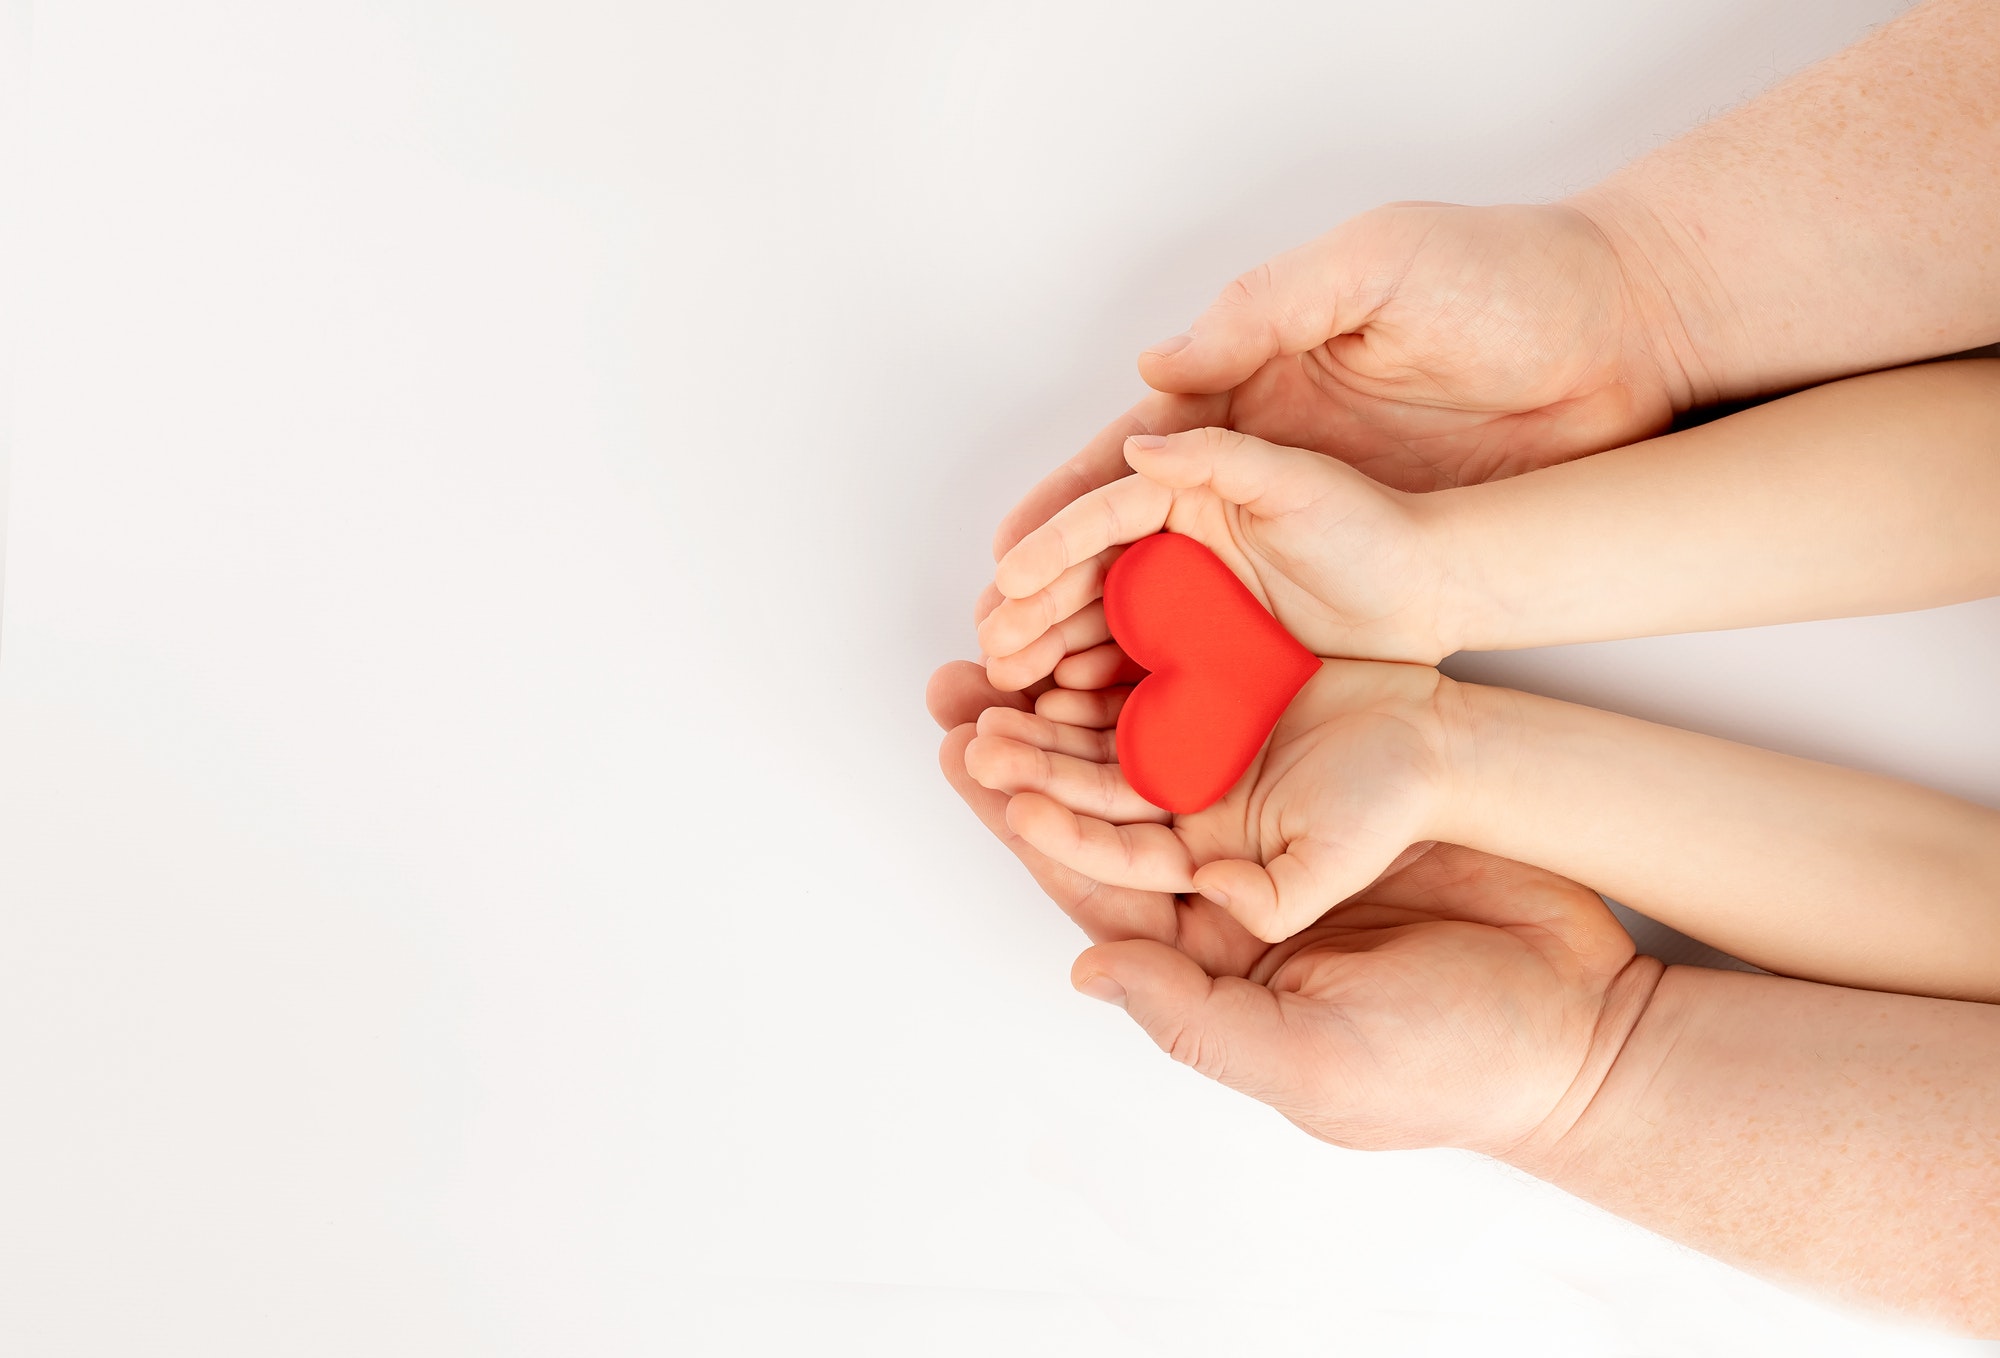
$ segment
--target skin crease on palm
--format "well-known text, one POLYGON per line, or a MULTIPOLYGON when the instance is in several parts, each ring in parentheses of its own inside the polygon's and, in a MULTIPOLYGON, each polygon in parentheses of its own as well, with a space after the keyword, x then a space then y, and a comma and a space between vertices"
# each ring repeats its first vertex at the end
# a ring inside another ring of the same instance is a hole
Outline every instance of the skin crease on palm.
POLYGON ((1224 905, 1256 935, 1274 943, 1412 857, 1411 847, 1445 836, 1449 828, 1433 823, 1455 763, 1438 752, 1469 744, 1458 686, 1426 666, 1328 660, 1294 700, 1245 774, 1223 798, 1199 812, 1174 817, 1148 804, 1129 786, 1115 760, 1110 733, 1055 723, 1039 715, 992 707, 977 718, 977 736, 964 750, 965 769, 980 785, 1011 796, 1005 823, 1038 852, 1099 880, 1178 893, 1196 891, 1224 905))
POLYGON ((1613 983, 1640 987, 1658 975, 1658 962, 1635 955, 1631 941, 1594 892, 1545 872, 1455 847, 1421 846, 1334 916, 1275 946, 1261 942, 1212 902, 1155 891, 1105 886, 1046 857, 1009 826, 1006 795, 983 787, 966 772, 982 713, 1032 721, 1030 698, 991 689, 978 667, 961 661, 937 672, 928 695, 933 715, 948 732, 939 760, 951 783, 1097 945, 1077 959, 1074 975, 1081 989, 1113 962, 1128 981, 1143 975, 1169 997, 1151 1035, 1178 1059, 1274 1108, 1312 1135, 1340 1145, 1375 1148, 1452 1145, 1505 1155, 1557 1140, 1574 1111, 1568 1104, 1613 983), (1195 1039, 1203 1025, 1167 1026, 1210 1005, 1232 1010, 1230 1028, 1256 1037, 1224 1048, 1195 1039))
MULTIPOLYGON (((1140 358, 1141 373, 1157 389, 1028 493, 995 533, 996 560, 1068 502, 1127 474, 1125 439, 1218 425, 1282 445, 1329 453, 1391 488, 1419 491, 1494 480, 1655 434, 1706 389, 1676 356, 1686 345, 1670 340, 1673 309, 1649 290, 1650 273, 1623 262, 1610 234, 1581 208, 1567 205, 1477 207, 1406 202, 1375 209, 1237 279, 1196 324, 1200 345, 1165 343, 1140 358)), ((1120 666, 1099 612, 1085 610, 1017 662, 1076 688, 1101 687, 1120 666)), ((975 610, 982 622, 1003 600, 989 585, 975 610)))
POLYGON ((1647 437, 1704 394, 1674 355, 1683 347, 1662 339, 1672 307, 1649 292, 1647 274, 1624 263, 1605 229, 1577 206, 1557 205, 1479 207, 1403 202, 1374 209, 1244 275, 1227 289, 1197 324, 1203 345, 1175 351, 1171 340, 1140 357, 1141 374, 1157 389, 1022 500, 996 533, 996 559, 1065 502, 1126 472, 1120 448, 1129 435, 1223 425, 1280 444, 1328 452, 1392 488, 1420 491, 1487 481, 1647 437))
MULTIPOLYGON (((1986 1127, 2000 1125, 2000 1094, 1988 1077, 2000 1016, 1994 1006, 1683 967, 1638 957, 1597 898, 1565 880, 1458 849, 1433 849, 1398 866, 1338 916, 1270 949, 1209 900, 1107 886, 1046 858, 1006 824, 1007 796, 980 786, 964 768, 980 713, 998 707, 1100 732, 1112 726, 1133 675, 1084 610, 1056 631, 1062 644, 995 688, 980 665, 953 661, 932 677, 930 707, 948 731, 940 757, 952 786, 1093 941, 1071 976, 1084 993, 1123 1004, 1163 1048, 1341 1145, 1515 1147, 1504 1159, 1628 1219, 1742 1267, 2000 1336, 2000 1202, 1986 1127), (1423 911, 1370 918, 1342 939, 1347 910, 1423 911), (1512 1064, 1512 1079, 1489 1079, 1482 1063, 1512 1064), (1581 1049, 1567 1035, 1592 1022, 1596 1036, 1581 1049)), ((1364 214, 1237 280, 1190 329, 1140 357, 1150 394, 1032 488, 997 528, 995 560, 1067 504, 1126 474, 1127 439, 1217 426, 1337 458, 1394 490, 1422 492, 1497 480, 1658 434, 1677 412, 1723 399, 1768 395, 1984 346, 2000 338, 2000 260, 1991 247, 2000 198, 2000 122, 1994 101, 2000 10, 1985 0, 1926 0, 1845 50, 1555 206, 1488 208, 1399 203, 1364 214)), ((990 585, 975 608, 981 621, 1002 601, 990 585)))

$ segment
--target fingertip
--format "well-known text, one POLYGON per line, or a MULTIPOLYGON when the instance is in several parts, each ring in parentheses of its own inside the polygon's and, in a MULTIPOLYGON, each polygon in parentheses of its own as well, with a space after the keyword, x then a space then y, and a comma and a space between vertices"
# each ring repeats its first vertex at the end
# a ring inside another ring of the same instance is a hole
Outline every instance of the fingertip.
POLYGON ((1004 596, 990 580, 983 588, 975 603, 974 620, 976 626, 982 623, 1004 600, 1004 596))
POLYGON ((995 752, 993 746, 993 737, 977 733, 975 727, 975 733, 964 745, 961 756, 966 773, 978 784, 991 790, 1002 790, 994 785, 999 781, 994 775, 995 752))
POLYGON ((1139 374, 1149 387, 1164 393, 1185 394, 1206 394, 1222 389, 1200 380, 1189 364, 1197 347, 1192 333, 1174 337, 1142 352, 1136 360, 1139 374))
POLYGON ((1121 1009, 1128 1009, 1128 996, 1124 987, 1117 979, 1101 971, 1079 971, 1073 968, 1071 978, 1072 987, 1079 993, 1091 998, 1114 1005, 1121 1009))
POLYGON ((965 772, 965 750, 976 734, 976 727, 971 723, 966 723, 947 730, 941 740, 938 753, 940 769, 949 779, 958 773, 965 772))
POLYGON ((1048 581, 1033 581, 1034 573, 1025 559, 1020 544, 998 560, 991 588, 995 595, 1004 600, 1016 600, 1028 597, 1045 587, 1048 581))
POLYGON ((1053 799, 1038 792, 1020 792, 1010 798, 1006 813, 1006 822, 1010 830, 1044 854, 1061 861, 1059 855, 1066 846, 1079 838, 1076 815, 1053 799))
POLYGON ((1034 709, 1036 715, 1058 723, 1090 729, 1104 730, 1113 728, 1131 691, 1130 686, 1116 686, 1108 689, 1084 690, 1061 687, 1053 688, 1036 698, 1034 709))
POLYGON ((1136 682, 1135 678, 1125 678, 1131 663, 1115 642, 1108 642, 1065 656, 1054 668, 1053 677, 1060 688, 1075 691, 1089 691, 1102 690, 1120 682, 1136 682))
POLYGON ((1217 860, 1198 868, 1193 877, 1194 890, 1228 913, 1249 932, 1265 943, 1281 942, 1296 930, 1287 928, 1280 915, 1276 893, 1266 868, 1248 860, 1217 860))
POLYGON ((933 673, 926 687, 927 707, 940 727, 947 730, 976 720, 980 712, 997 704, 1024 710, 1032 706, 1032 700, 1021 695, 1002 693, 995 689, 981 664, 966 660, 955 660, 946 663, 933 673))

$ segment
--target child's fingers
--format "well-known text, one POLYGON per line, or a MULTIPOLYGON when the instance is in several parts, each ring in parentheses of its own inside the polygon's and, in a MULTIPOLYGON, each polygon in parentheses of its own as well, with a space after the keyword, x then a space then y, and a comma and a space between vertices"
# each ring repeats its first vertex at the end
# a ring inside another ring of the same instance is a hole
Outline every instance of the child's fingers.
POLYGON ((1108 730, 1115 726, 1120 712, 1131 691, 1130 686, 1094 690, 1051 689, 1036 698, 1034 706, 1035 713, 1056 722, 1074 726, 1108 730))
POLYGON ((1067 654, 1092 648, 1109 639, 1109 629, 1100 600, 1060 621, 1027 646, 1011 655, 986 657, 986 666, 990 683, 1000 691, 1017 691, 1047 677, 1067 654))
POLYGON ((1070 654, 1057 664, 1053 676, 1057 684, 1066 688, 1086 690, 1106 689, 1119 685, 1132 685, 1145 676, 1146 671, 1128 658, 1116 642, 1108 642, 1087 650, 1070 654))
POLYGON ((1118 766, 1052 752, 1003 736, 981 734, 970 743, 965 753, 966 768, 983 787, 1012 794, 1038 793, 1081 815, 1115 823, 1165 822, 1170 814, 1146 802, 1125 780, 1118 766))
POLYGON ((982 710, 977 720, 977 734, 984 736, 1006 737, 1048 752, 1105 764, 1115 763, 1115 737, 1111 731, 1067 725, 1033 713, 1006 707, 995 707, 982 710))
POLYGON ((1214 394, 1185 395, 1151 392, 1123 415, 1099 431, 1080 452, 1042 479, 1003 519, 994 537, 993 554, 996 561, 1030 532, 1048 520, 1057 510, 1089 491, 1129 473, 1122 454, 1124 439, 1134 434, 1188 429, 1225 419, 1230 399, 1224 388, 1217 388, 1214 394))
POLYGON ((1295 844, 1263 866, 1249 860, 1218 860, 1202 866, 1195 875, 1194 889, 1223 907, 1251 933, 1268 943, 1280 942, 1306 928, 1380 876, 1381 863, 1360 863, 1313 842, 1295 844))
POLYGON ((1095 818, 1079 816, 1048 797, 1030 791, 1013 797, 1008 806, 1007 825, 1032 847, 1053 860, 1105 884, 1177 893, 1189 891, 1193 864, 1186 847, 1168 826, 1157 823, 1116 825, 1095 818))
POLYGON ((1125 477, 1075 500, 1022 540, 996 565, 995 582, 1002 594, 1015 599, 1027 598, 1055 582, 1064 572, 1113 546, 1129 543, 1161 530, 1173 501, 1172 491, 1143 477, 1125 477))
POLYGON ((1101 597, 1106 573, 1123 549, 1114 547, 1065 570, 1050 586, 1023 599, 1004 599, 980 622, 977 634, 981 651, 988 656, 1005 656, 1021 650, 1044 634, 1050 627, 1076 613, 1101 597))
POLYGON ((1178 489, 1206 486, 1223 499, 1266 518, 1301 510, 1330 491, 1361 475, 1330 457, 1308 450, 1277 445, 1225 428, 1205 428, 1168 436, 1158 444, 1127 443, 1126 458, 1143 479, 1178 489))
POLYGON ((1000 605, 1004 598, 990 581, 982 590, 975 603, 974 618, 976 628, 1000 605))

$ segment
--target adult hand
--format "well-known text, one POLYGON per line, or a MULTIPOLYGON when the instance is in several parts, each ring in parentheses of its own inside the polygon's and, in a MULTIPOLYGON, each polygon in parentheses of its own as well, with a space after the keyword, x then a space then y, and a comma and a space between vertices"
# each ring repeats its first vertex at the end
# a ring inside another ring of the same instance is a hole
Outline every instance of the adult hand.
POLYGON ((1215 1079, 1270 1105, 1317 1138, 1359 1149, 1451 1145, 1525 1159, 1560 1139, 1587 1102, 1608 1058, 1594 1038, 1613 1003, 1624 1011, 1658 979, 1660 965, 1635 955, 1630 939, 1593 892, 1544 871, 1441 845, 1384 878, 1332 916, 1277 946, 1265 945, 1208 901, 1103 886, 1038 854, 1005 827, 1005 796, 981 788, 964 770, 964 752, 979 712, 990 706, 1027 707, 1025 698, 991 689, 977 667, 960 662, 940 670, 931 683, 931 710, 948 731, 940 757, 949 781, 1094 941, 1071 973, 1080 991, 1121 1004, 1164 1051, 1215 1079))
POLYGON ((1418 491, 1489 480, 1609 448, 1657 432, 1702 393, 1682 364, 1686 341, 1653 273, 1627 257, 1625 229, 1609 231, 1578 206, 1470 206, 1399 202, 1370 211, 1236 279, 1189 329, 1140 356, 1140 373, 1155 390, 1028 494, 1002 524, 994 541, 996 559, 1067 502, 1128 472, 1121 453, 1126 438, 1215 425, 1337 456, 1390 487, 1418 491))

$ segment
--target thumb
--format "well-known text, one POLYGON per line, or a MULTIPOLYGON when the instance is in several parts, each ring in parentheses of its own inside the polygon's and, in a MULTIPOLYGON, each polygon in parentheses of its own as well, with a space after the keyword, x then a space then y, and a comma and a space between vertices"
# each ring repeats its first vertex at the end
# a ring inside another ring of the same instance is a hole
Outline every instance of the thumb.
POLYGON ((1127 441, 1126 461, 1145 478, 1175 490, 1206 486, 1222 499, 1265 519, 1303 510, 1329 493, 1363 488, 1379 490, 1377 485, 1335 458, 1308 450, 1278 445, 1226 428, 1208 427, 1165 436, 1137 436, 1127 441))
POLYGON ((1202 866, 1193 877, 1194 889, 1229 912, 1248 931, 1266 943, 1279 943, 1303 930, 1382 875, 1382 864, 1356 858, 1315 841, 1294 841, 1263 866, 1251 860, 1216 860, 1202 866))
POLYGON ((1362 326, 1390 298, 1423 234, 1403 229, 1402 215, 1376 211, 1351 220, 1323 236, 1246 272, 1231 283, 1185 333, 1163 341, 1139 356, 1141 378, 1160 392, 1219 393, 1237 386, 1273 358, 1305 352, 1362 326))
POLYGON ((1085 951, 1072 966, 1072 984, 1083 994, 1121 1004, 1163 1051, 1211 1079, 1269 1102, 1290 1063, 1291 1034, 1277 995, 1265 987, 1234 976, 1211 977, 1187 955, 1163 943, 1146 939, 1101 944, 1085 951))

